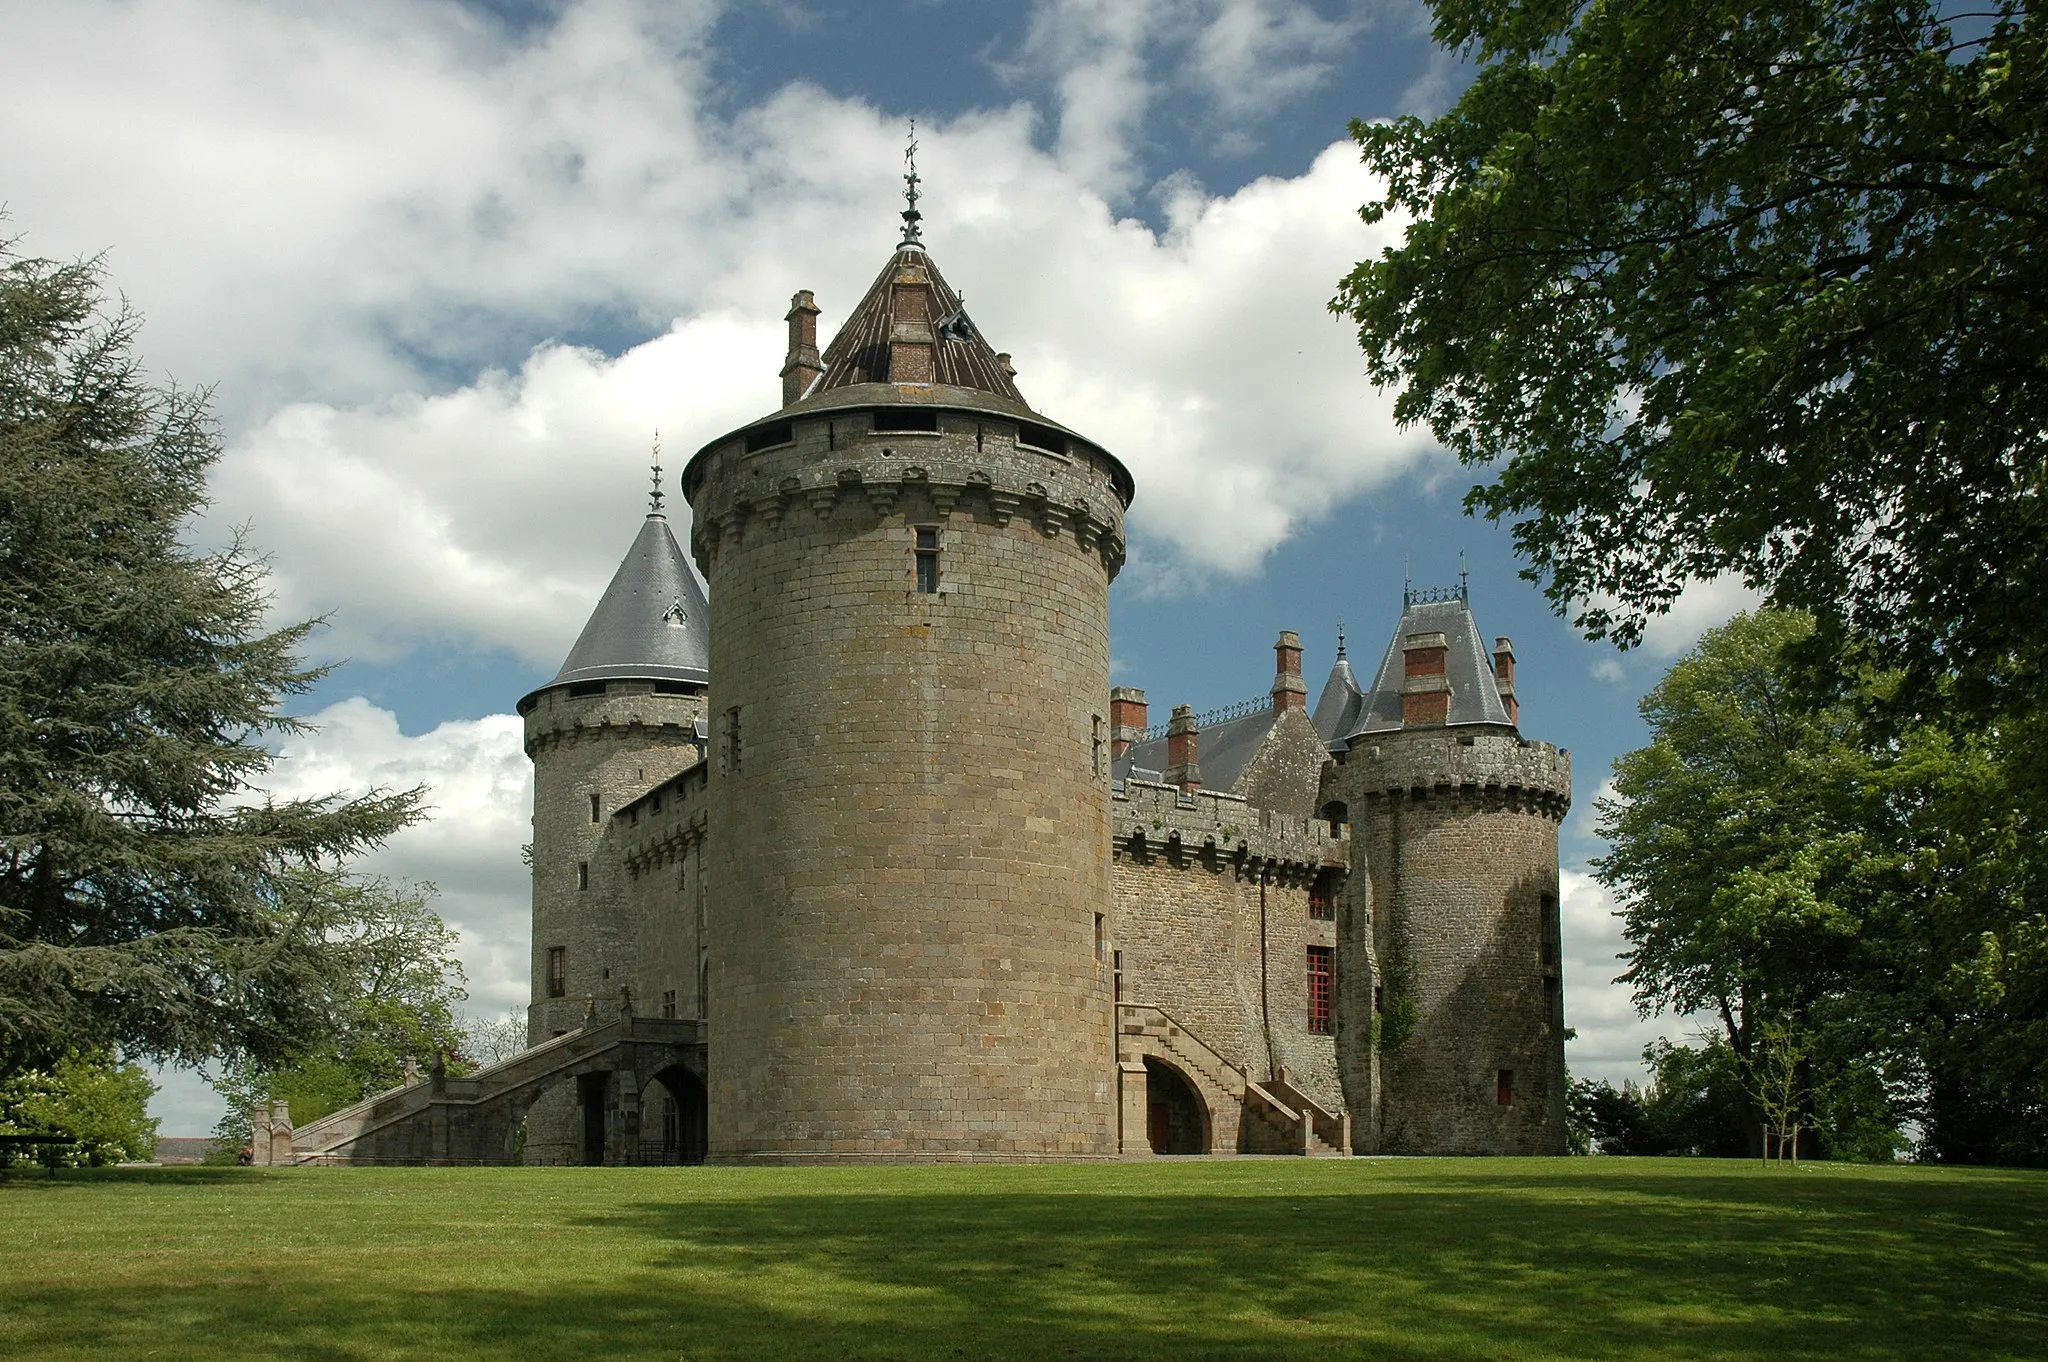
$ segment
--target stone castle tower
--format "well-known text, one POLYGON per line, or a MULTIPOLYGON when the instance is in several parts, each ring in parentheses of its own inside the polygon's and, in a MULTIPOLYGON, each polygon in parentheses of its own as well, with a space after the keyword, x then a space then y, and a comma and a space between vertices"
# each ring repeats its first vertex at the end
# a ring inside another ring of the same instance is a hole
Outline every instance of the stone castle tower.
POLYGON ((527 1040, 534 1045, 583 1025, 588 1002, 614 1006, 639 956, 639 926, 602 847, 609 818, 628 802, 697 761, 708 679, 708 612, 704 597, 657 502, 556 677, 519 701, 527 753, 534 764, 532 989, 527 1040))
POLYGON ((1326 812, 1353 821, 1353 879, 1369 883, 1369 894, 1352 894, 1339 927, 1339 955, 1376 961, 1377 970, 1339 973, 1339 1026, 1379 1043, 1344 1047, 1345 1086, 1355 1112, 1376 1101, 1379 1150, 1452 1154, 1564 1153, 1565 1080, 1558 874, 1558 828, 1570 801, 1570 754, 1519 736, 1512 644, 1501 637, 1488 657, 1463 589, 1405 593, 1403 614, 1369 689, 1361 689, 1341 651, 1316 707, 1315 722, 1338 760, 1325 777, 1326 812))
POLYGON ((1106 915, 1111 909, 1108 588, 1122 561, 1131 477, 1111 454, 1026 405, 1007 359, 984 342, 919 239, 914 197, 901 245, 822 356, 810 293, 794 296, 781 409, 705 445, 681 475, 712 603, 707 783, 709 916, 709 1155, 715 1162, 835 1158, 1054 1158, 1110 1155, 1118 1146, 1106 915))

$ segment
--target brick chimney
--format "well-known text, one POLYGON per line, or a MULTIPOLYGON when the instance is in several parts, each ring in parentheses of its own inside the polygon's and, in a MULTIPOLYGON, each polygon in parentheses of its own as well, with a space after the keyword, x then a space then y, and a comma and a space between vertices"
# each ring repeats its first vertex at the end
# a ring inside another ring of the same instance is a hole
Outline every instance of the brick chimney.
POLYGON ((1197 760, 1198 731, 1191 705, 1184 704, 1173 707, 1167 737, 1169 766, 1163 776, 1167 783, 1177 785, 1185 792, 1191 794, 1202 788, 1197 760))
POLYGON ((782 381, 782 402, 785 407, 798 400, 824 370, 817 344, 817 318, 819 313, 812 290, 801 290, 793 294, 790 311, 785 315, 788 326, 788 351, 780 374, 782 381))
POLYGON ((1448 638, 1441 632, 1407 634, 1403 639, 1404 671, 1402 702, 1404 726, 1437 726, 1447 723, 1450 689, 1447 673, 1448 638))
POLYGON ((1121 759, 1139 739, 1146 726, 1148 706, 1145 690, 1131 687, 1114 687, 1110 697, 1110 712, 1112 760, 1121 759))
POLYGON ((1519 725, 1519 709, 1515 688, 1515 661, 1511 639, 1505 636, 1496 638, 1493 654, 1494 674, 1497 688, 1511 723, 1519 725))
POLYGON ((890 338, 889 382, 900 384, 928 384, 934 381, 935 371, 934 351, 935 343, 931 311, 932 293, 927 270, 920 264, 908 263, 897 269, 891 285, 893 322, 890 338))
POLYGON ((1298 634, 1289 630, 1280 633, 1274 647, 1276 659, 1276 674, 1271 690, 1272 706, 1275 712, 1306 709, 1306 687, 1301 674, 1301 661, 1302 651, 1298 634))

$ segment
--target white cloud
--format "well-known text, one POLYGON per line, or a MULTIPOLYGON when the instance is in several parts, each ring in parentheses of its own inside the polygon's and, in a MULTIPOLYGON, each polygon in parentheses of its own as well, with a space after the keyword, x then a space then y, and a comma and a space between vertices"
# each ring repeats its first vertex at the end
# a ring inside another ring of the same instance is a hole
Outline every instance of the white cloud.
POLYGON ((1593 677, 1603 682, 1618 683, 1624 680, 1627 674, 1619 659, 1612 657, 1602 657, 1593 662, 1590 670, 1593 677))
POLYGON ((1695 1019, 1667 1016, 1644 1019, 1638 1015, 1627 986, 1613 982, 1627 967, 1619 955, 1628 947, 1610 895, 1600 883, 1581 871, 1565 867, 1560 874, 1564 983, 1567 1023, 1577 1034, 1567 1045, 1567 1061, 1574 1077, 1641 1081, 1646 1076, 1640 1052, 1658 1036, 1686 1042, 1701 1028, 1695 1019))
POLYGON ((1744 585, 1739 576, 1723 575, 1712 579, 1688 583, 1667 613, 1650 618, 1645 628, 1642 647, 1652 656, 1668 660, 1689 649, 1706 632, 1725 623, 1737 614, 1754 608, 1763 601, 1762 594, 1744 585))

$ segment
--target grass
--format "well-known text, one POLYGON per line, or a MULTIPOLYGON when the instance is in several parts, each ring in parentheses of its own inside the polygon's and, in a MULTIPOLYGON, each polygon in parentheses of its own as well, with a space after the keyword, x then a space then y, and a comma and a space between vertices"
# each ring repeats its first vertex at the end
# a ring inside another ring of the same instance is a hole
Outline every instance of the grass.
POLYGON ((1581 1160, 1166 1161, 1102 1166, 776 1169, 136 1170, 17 1175, 0 1185, 0 1357, 70 1358, 878 1358, 2007 1357, 2040 1356, 2048 1312, 2048 1175, 2012 1171, 1810 1166, 1795 1171, 1727 1161, 1581 1160))

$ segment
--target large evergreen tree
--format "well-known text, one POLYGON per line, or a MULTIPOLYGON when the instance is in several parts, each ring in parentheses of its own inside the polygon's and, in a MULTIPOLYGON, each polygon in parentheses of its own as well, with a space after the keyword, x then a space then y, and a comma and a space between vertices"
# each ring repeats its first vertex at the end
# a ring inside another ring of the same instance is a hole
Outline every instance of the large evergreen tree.
POLYGON ((275 802, 255 787, 275 759, 265 740, 296 728, 278 706, 316 678, 294 655, 310 625, 265 629, 264 567, 242 544, 202 553, 183 541, 220 448, 203 393, 156 387, 145 381, 134 353, 135 318, 105 308, 99 265, 26 259, 0 245, 0 1075, 104 1050, 194 1061, 226 1055, 267 1063, 328 1032, 339 1000, 361 996, 363 975, 391 945, 386 922, 336 875, 338 864, 418 817, 417 791, 275 802))

